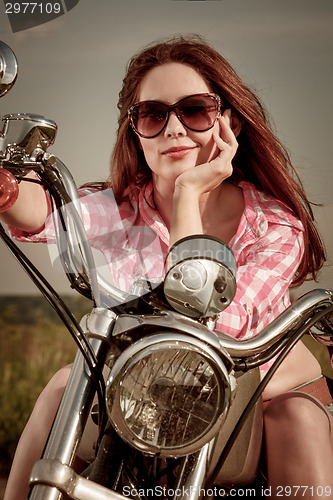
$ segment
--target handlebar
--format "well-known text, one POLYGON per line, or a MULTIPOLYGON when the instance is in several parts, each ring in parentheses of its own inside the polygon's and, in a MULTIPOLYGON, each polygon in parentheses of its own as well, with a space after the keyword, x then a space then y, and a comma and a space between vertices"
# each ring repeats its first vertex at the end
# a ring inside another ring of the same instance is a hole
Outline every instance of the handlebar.
POLYGON ((300 297, 256 336, 250 339, 241 341, 236 341, 226 335, 220 334, 220 343, 229 353, 232 357, 254 357, 270 349, 282 336, 292 333, 296 327, 299 328, 307 323, 312 318, 323 311, 327 311, 328 318, 325 324, 325 328, 320 322, 321 328, 313 329, 313 335, 317 341, 326 345, 333 345, 333 330, 331 321, 333 317, 333 290, 319 289, 315 289, 300 297))

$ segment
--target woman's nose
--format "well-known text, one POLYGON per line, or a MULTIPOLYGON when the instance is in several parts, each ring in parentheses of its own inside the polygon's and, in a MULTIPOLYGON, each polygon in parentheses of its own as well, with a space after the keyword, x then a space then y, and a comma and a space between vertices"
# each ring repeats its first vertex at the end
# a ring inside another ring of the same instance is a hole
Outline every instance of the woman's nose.
POLYGON ((175 112, 176 111, 171 111, 169 117, 165 130, 165 134, 168 136, 181 135, 185 135, 186 133, 186 129, 177 116, 175 112))

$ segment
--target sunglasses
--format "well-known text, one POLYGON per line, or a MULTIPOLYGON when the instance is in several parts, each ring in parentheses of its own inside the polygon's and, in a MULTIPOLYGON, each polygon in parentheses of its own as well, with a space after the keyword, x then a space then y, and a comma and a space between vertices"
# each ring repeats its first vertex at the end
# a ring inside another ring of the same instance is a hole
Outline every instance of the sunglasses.
POLYGON ((184 126, 191 131, 202 132, 209 130, 213 127, 220 114, 221 108, 221 99, 217 94, 201 93, 186 97, 171 105, 156 101, 142 101, 131 106, 128 111, 128 114, 132 128, 138 135, 144 138, 153 138, 159 135, 167 125, 170 114, 173 110, 177 117, 184 126))

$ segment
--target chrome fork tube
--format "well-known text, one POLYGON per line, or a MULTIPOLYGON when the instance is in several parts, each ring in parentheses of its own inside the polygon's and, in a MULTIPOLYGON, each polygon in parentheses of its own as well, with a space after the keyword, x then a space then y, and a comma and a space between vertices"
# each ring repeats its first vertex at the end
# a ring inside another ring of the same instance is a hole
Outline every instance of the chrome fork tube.
MULTIPOLYGON (((92 401, 96 390, 89 373, 89 370, 80 352, 78 352, 58 411, 42 458, 55 461, 70 466, 73 464, 75 453, 80 442, 83 432, 90 410, 90 404, 92 401)), ((61 492, 51 485, 42 485, 37 482, 32 484, 32 491, 30 496, 30 500, 59 500, 61 498, 61 492)), ((102 362, 105 360, 107 346, 104 340, 94 339, 91 342, 92 347, 96 354, 97 359, 102 362)), ((32 471, 32 481, 34 476, 32 471)))
POLYGON ((194 454, 187 456, 184 461, 183 467, 180 474, 181 479, 175 489, 175 494, 172 500, 198 500, 205 495, 205 481, 207 477, 207 473, 214 445, 215 438, 204 446, 203 448, 194 454))

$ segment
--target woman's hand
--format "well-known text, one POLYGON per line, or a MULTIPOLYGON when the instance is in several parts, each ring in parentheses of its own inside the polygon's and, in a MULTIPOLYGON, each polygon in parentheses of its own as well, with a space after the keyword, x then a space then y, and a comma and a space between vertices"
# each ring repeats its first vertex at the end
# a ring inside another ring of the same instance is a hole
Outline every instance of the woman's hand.
MULTIPOLYGON (((0 214, 0 219, 7 224, 30 233, 37 233, 42 229, 50 212, 50 207, 47 200, 47 196, 41 185, 34 183, 23 181, 19 184, 19 195, 14 205, 9 209, 7 211, 0 214)), ((32 172, 27 174, 27 178, 35 179, 35 174, 32 172)))
POLYGON ((173 198, 173 207, 170 231, 170 245, 183 237, 195 234, 203 234, 204 230, 203 227, 208 222, 203 220, 203 217, 209 217, 210 224, 217 225, 216 215, 220 210, 220 204, 216 195, 212 197, 210 209, 206 211, 208 198, 210 198, 213 191, 221 185, 223 181, 231 175, 233 170, 232 161, 237 151, 238 143, 235 134, 231 128, 231 110, 226 110, 219 119, 220 133, 213 133, 213 139, 215 146, 208 161, 184 172, 178 176, 175 182, 175 186, 173 198))
POLYGON ((238 143, 235 135, 231 128, 231 110, 227 109, 219 119, 220 133, 214 132, 213 137, 216 147, 214 148, 208 161, 182 173, 176 180, 175 185, 175 191, 186 189, 190 189, 193 195, 197 194, 199 196, 204 193, 210 192, 220 185, 224 180, 231 176, 233 171, 232 162, 238 147, 238 143))

